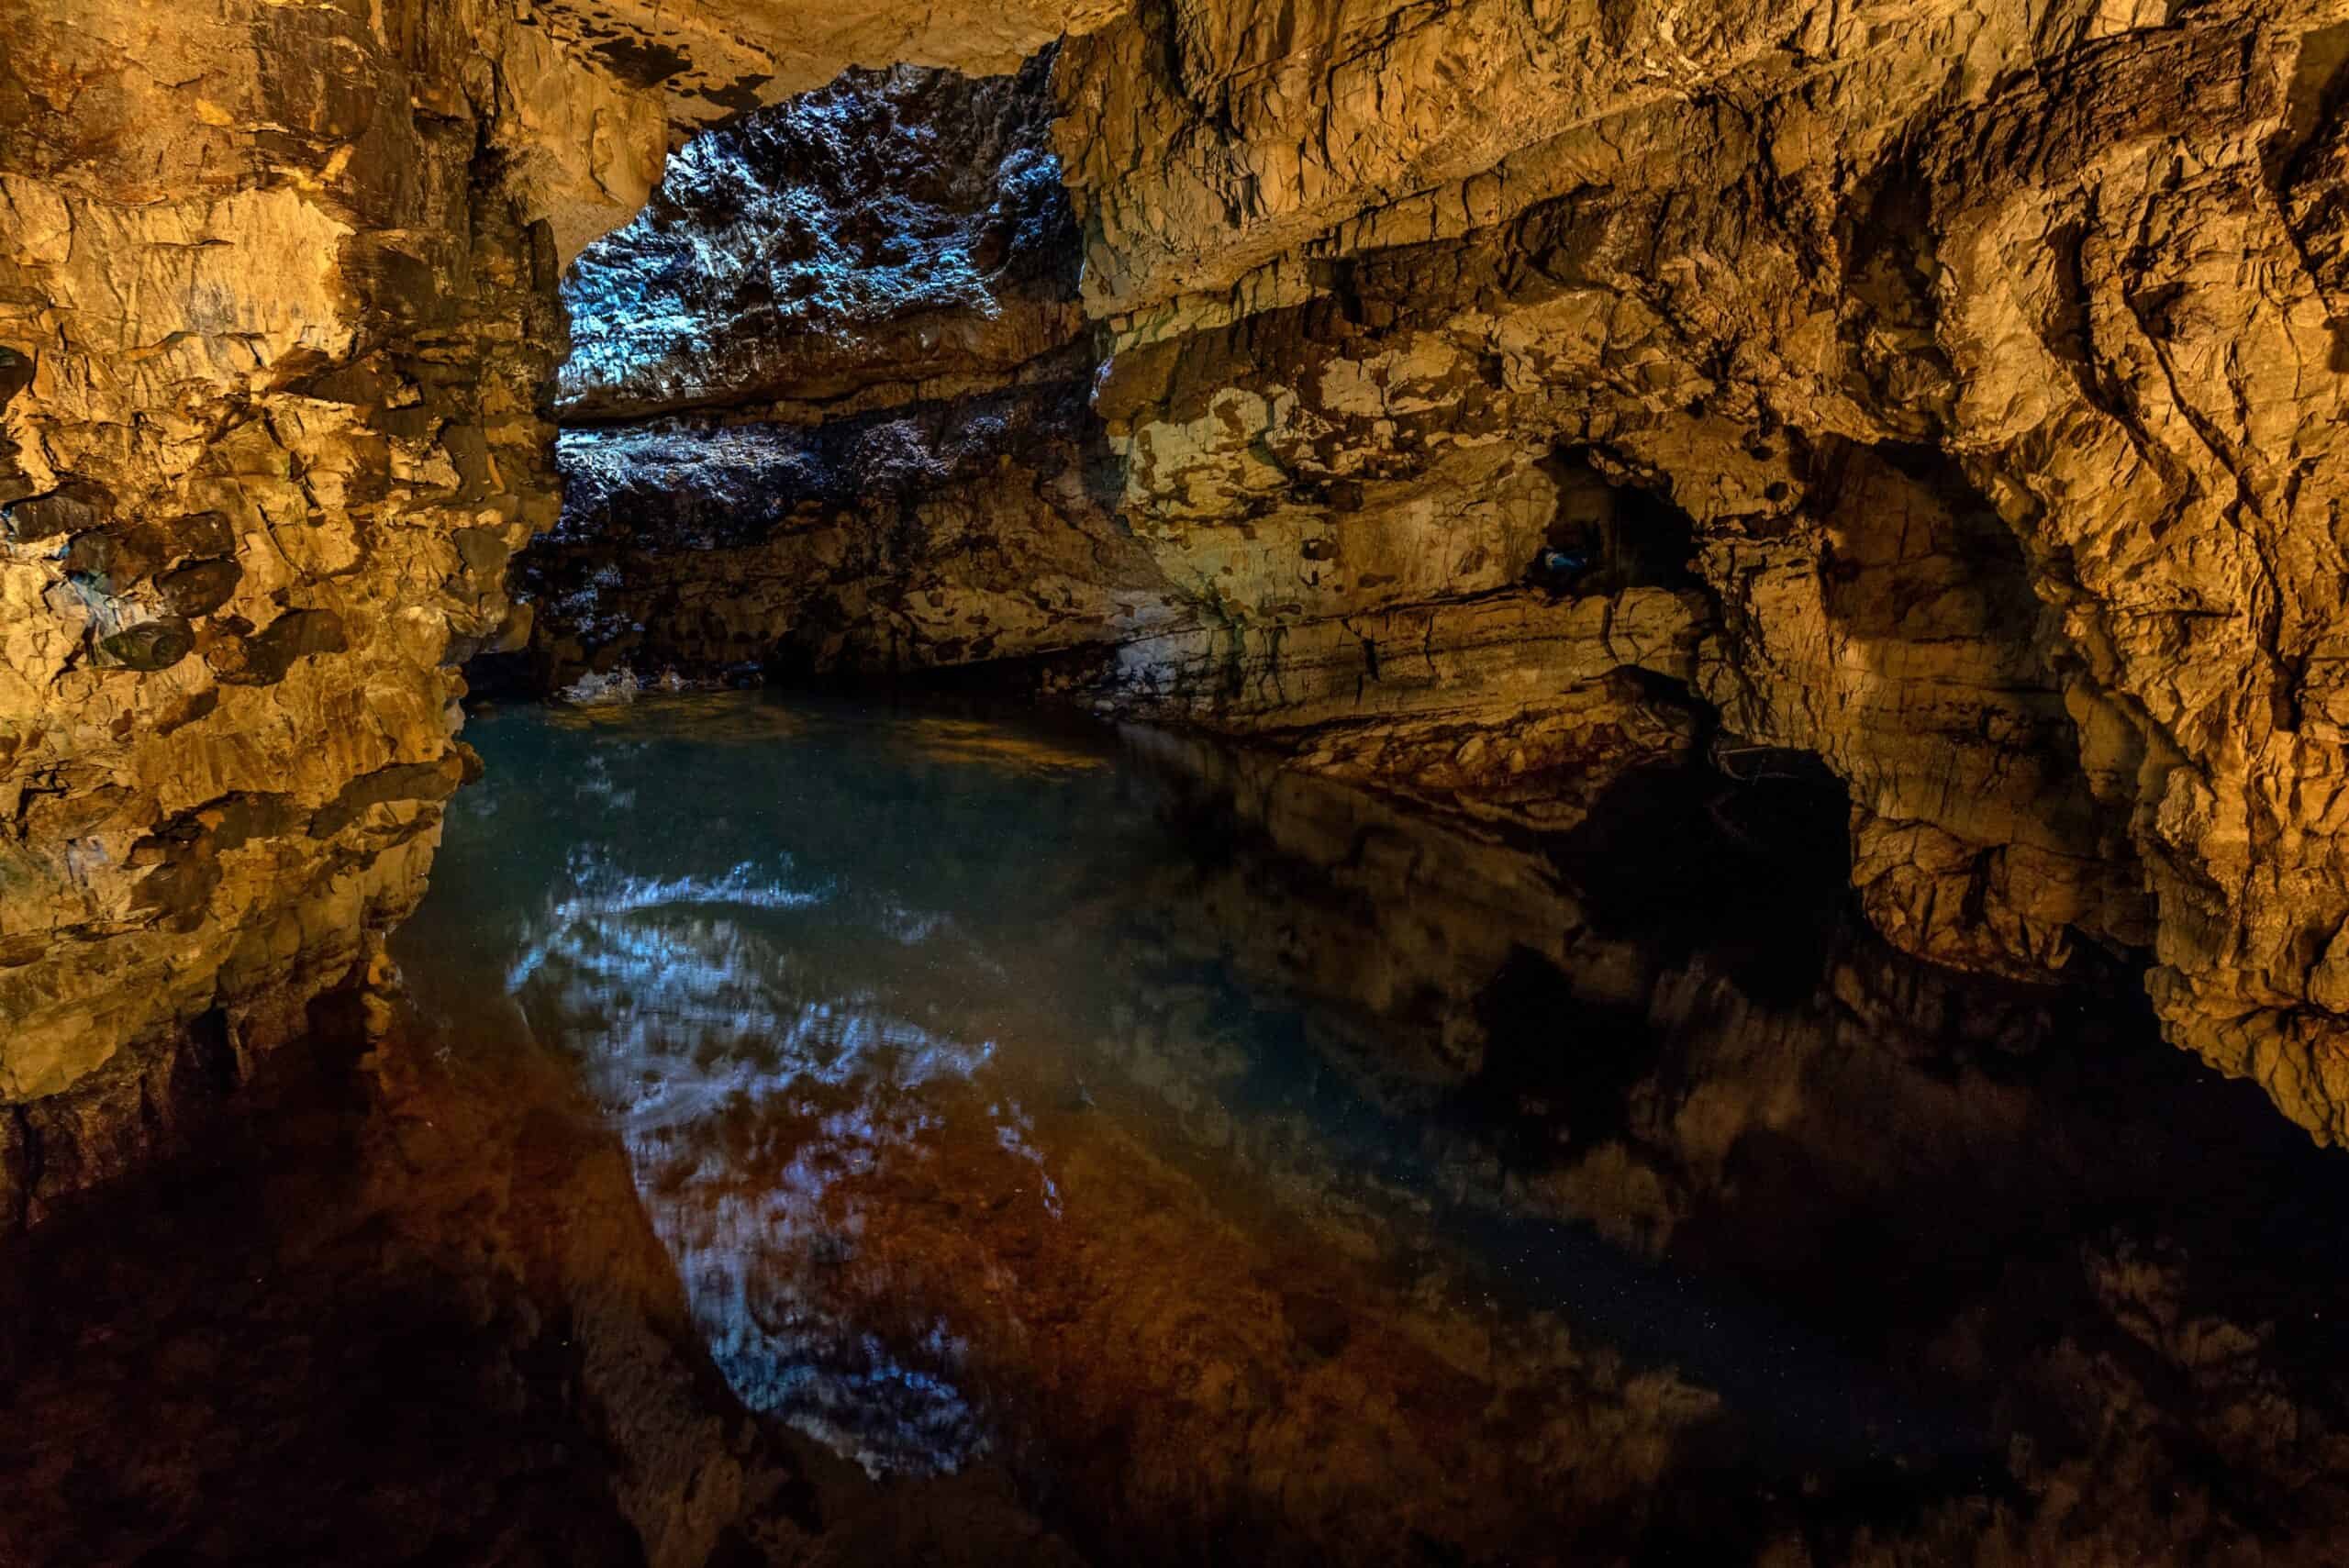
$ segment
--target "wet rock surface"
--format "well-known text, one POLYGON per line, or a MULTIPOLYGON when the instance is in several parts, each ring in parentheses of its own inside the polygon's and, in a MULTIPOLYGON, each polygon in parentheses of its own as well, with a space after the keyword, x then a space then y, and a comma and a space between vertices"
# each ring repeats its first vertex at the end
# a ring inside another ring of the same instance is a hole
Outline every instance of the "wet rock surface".
MULTIPOLYGON (((1461 430, 1427 472, 1338 457, 1304 476, 1215 396, 1174 446, 1122 433, 1131 374, 1098 361, 1101 335, 1085 323, 1074 263, 1083 250, 1052 151, 1052 55, 1008 78, 974 82, 938 71, 857 73, 690 145, 642 219, 591 247, 566 279, 575 346, 563 372, 567 502, 561 527, 520 557, 516 583, 534 617, 529 657, 479 667, 481 679, 547 693, 574 684, 928 669, 1041 659, 1020 681, 1105 712, 1262 732, 1308 765, 1524 823, 1565 827, 1621 766, 1693 754, 1708 723, 1687 689, 1711 612, 1687 568, 1687 519, 1614 487, 1579 458, 1461 430), (1230 484, 1212 462, 1248 469, 1230 484)), ((1382 397, 1366 381, 1342 397, 1382 397)))
MULTIPOLYGON (((548 213, 562 186, 522 156, 521 98, 596 110, 616 85, 520 39, 507 6, 295 7, 235 4, 198 8, 113 5, 16 7, 0 88, 0 332, 10 362, 0 427, 0 1092, 12 1124, 5 1207, 20 1218, 168 1140, 189 1077, 230 1084, 306 1024, 306 999, 356 973, 369 941, 412 908, 464 752, 454 740, 459 662, 496 635, 508 608, 499 573, 455 548, 462 531, 516 547, 556 516, 551 434, 539 395, 561 353, 548 213)), ((622 186, 642 139, 610 117, 594 164, 622 186)), ((658 154, 659 116, 638 126, 658 154)))
POLYGON ((918 68, 849 72, 831 84, 694 139, 674 158, 644 213, 585 250, 563 280, 573 347, 559 381, 561 417, 573 423, 716 406, 781 405, 805 418, 996 387, 1079 335, 1085 323, 1074 295, 1079 250, 1050 135, 1052 50, 1010 77, 979 78, 918 68))
POLYGON ((1720 627, 1696 685, 1732 740, 1816 751, 1852 791, 1855 882, 1877 928, 1910 951, 1976 969, 2043 974, 2101 950, 2152 958, 2151 988, 2174 1040, 2259 1083, 2302 1126, 2331 1139, 2344 1058, 2323 954, 2345 909, 2333 812, 2343 752, 2320 712, 2341 575, 2331 517, 2340 395, 2321 227, 2339 53, 2329 11, 2221 4, 2131 11, 2055 5, 2007 13, 1805 6, 1550 11, 1495 1, 1365 17, 1333 5, 1269 18, 1174 0, 1070 45, 1057 73, 1060 145, 1087 234, 1086 303, 1112 334, 1100 407, 1130 460, 1130 507, 1178 528, 1256 520, 1332 473, 1430 474, 1461 440, 1573 445, 1603 474, 1668 496, 1689 521, 1720 627))
POLYGON ((688 418, 565 430, 559 449, 567 484, 563 517, 518 560, 512 581, 535 615, 528 650, 474 668, 477 679, 543 693, 580 683, 846 670, 912 670, 1066 651, 1172 618, 1163 575, 1118 524, 1097 473, 1105 453, 1085 411, 1083 382, 1060 380, 942 403, 925 403, 808 426, 765 420, 700 422, 688 418))
POLYGON ((254 0, 191 7, 41 0, 12 8, 0 93, 0 1095, 6 1110, 0 1212, 17 1220, 171 1142, 190 1049, 227 1064, 200 1075, 222 1095, 304 1026, 309 999, 351 981, 366 951, 419 896, 449 782, 462 775, 458 666, 480 650, 524 646, 529 625, 506 595, 506 562, 560 511, 550 406, 565 345, 559 278, 584 245, 638 214, 662 172, 672 132, 829 79, 850 63, 920 60, 1007 70, 1063 30, 1103 19, 1084 7, 857 15, 782 3, 748 7, 485 1, 290 6, 254 0), (232 835, 214 829, 265 796, 276 825, 232 835))

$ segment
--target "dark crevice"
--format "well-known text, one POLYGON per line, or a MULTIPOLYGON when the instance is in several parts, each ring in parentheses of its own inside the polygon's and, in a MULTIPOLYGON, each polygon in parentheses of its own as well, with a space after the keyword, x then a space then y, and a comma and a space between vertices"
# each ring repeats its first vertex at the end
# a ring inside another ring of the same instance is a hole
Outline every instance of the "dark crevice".
MULTIPOLYGON (((1581 562, 1566 584, 1582 593, 1617 593, 1631 587, 1695 588, 1703 585, 1694 565, 1698 548, 1695 521, 1656 487, 1621 483, 1594 465, 1588 448, 1568 447, 1556 450, 1543 465, 1560 493, 1558 510, 1544 540, 1545 550, 1581 562)), ((1537 562, 1536 581, 1554 581, 1557 573, 1541 572, 1537 562)))

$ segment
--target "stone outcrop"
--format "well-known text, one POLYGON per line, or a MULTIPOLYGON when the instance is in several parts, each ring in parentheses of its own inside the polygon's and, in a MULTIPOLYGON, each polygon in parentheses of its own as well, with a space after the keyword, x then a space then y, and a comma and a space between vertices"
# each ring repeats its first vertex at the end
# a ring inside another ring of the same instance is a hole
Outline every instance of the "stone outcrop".
POLYGON ((1076 237, 1050 140, 1050 52, 1010 76, 974 79, 939 70, 852 71, 831 84, 695 139, 678 155, 647 211, 587 250, 563 283, 574 345, 559 381, 564 505, 561 524, 520 560, 514 586, 535 617, 526 666, 534 689, 786 670, 914 670, 1053 653, 1130 636, 1171 618, 1163 575, 1115 517, 1114 461, 1087 406, 1086 323, 1076 298, 1076 237))
POLYGON ((1101 26, 1123 10, 1123 0, 1002 0, 977 6, 839 5, 821 0, 533 0, 534 21, 568 49, 657 94, 674 126, 684 135, 729 116, 822 86, 846 67, 883 68, 900 63, 951 67, 974 75, 1009 73, 1047 43, 1101 26))
MULTIPOLYGON (((1180 719, 1262 733, 1319 768, 1545 826, 1568 824, 1620 762, 1690 753, 1703 726, 1685 695, 1709 612, 1685 568, 1687 530, 1668 506, 1624 501, 1578 457, 1462 426, 1427 473, 1341 453, 1297 473, 1220 405, 1140 438, 1101 416, 1137 396, 1190 397, 1125 360, 1103 368, 1074 269, 1081 245, 1050 141, 1055 107, 1049 52, 1009 78, 973 80, 934 71, 860 72, 690 144, 641 217, 591 247, 565 279, 575 346, 562 379, 564 520, 518 564, 515 587, 535 616, 529 664, 536 689, 789 671, 907 671, 1058 654, 1033 676, 1047 690, 1117 716, 1180 719), (1564 514, 1616 528, 1634 536, 1579 593, 1535 570, 1564 514)), ((1458 364, 1428 362, 1418 393, 1361 378, 1337 394, 1365 413, 1390 396, 1423 413, 1456 403, 1458 364)), ((1202 391, 1232 362, 1207 355, 1202 391)))
POLYGON ((499 630, 505 560, 556 511, 543 387, 561 351, 554 248, 530 207, 496 149, 518 104, 572 93, 561 78, 512 75, 551 61, 528 47, 501 48, 510 18, 495 6, 388 6, 372 20, 339 8, 236 5, 200 10, 128 5, 15 7, 0 108, 0 336, 19 369, 0 423, 0 1098, 20 1103, 6 1188, 38 1200, 106 1173, 154 1129, 179 1039, 210 1040, 229 1074, 304 1027, 306 999, 353 971, 368 934, 397 921, 421 892, 443 800, 469 766, 455 736, 456 663, 499 630), (104 1076, 102 1128, 52 1096, 104 1076))
POLYGON ((695 139, 675 156, 645 212, 583 253, 563 282, 573 347, 559 383, 561 417, 573 424, 708 407, 763 406, 802 420, 997 387, 1076 337, 1085 325, 1075 297, 1077 249, 1050 134, 1050 51, 1014 76, 974 79, 939 70, 852 71, 831 84, 695 139))
MULTIPOLYGON (((2340 560, 2328 517, 2336 116, 2325 17, 2220 4, 2154 15, 2056 5, 2011 17, 1764 6, 1694 19, 1627 6, 1571 15, 1494 1, 1365 17, 1328 6, 1271 20, 1197 3, 1143 5, 1066 44, 1053 70, 1054 137, 1081 228, 1096 416, 1115 462, 1116 513, 1164 584, 1148 615, 1087 622, 1085 605, 1015 650, 1113 645, 1046 684, 1103 710, 1261 733, 1306 764, 1538 826, 1569 827, 1622 765, 1710 751, 1733 770, 1798 751, 1823 760, 1851 792, 1854 885, 1872 923, 1911 952, 2020 978, 2143 962, 2173 1037, 2261 1083, 2303 1126, 2332 1139, 2344 1066, 2328 954, 2349 905, 2328 824, 2343 753, 2322 712, 2340 560)), ((933 396, 1017 376, 990 341, 1018 313, 963 308, 964 384, 834 306, 819 345, 694 284, 696 334, 753 365, 707 373, 772 404, 793 375, 814 402, 857 393, 823 355, 911 364, 933 396)), ((906 665, 902 639, 824 636, 831 662, 906 665)), ((615 406, 644 406, 618 357, 581 357, 615 406)), ((749 624, 784 637, 806 600, 766 595, 749 624)), ((738 599, 723 586, 729 656, 747 651, 738 599)), ((839 189, 820 157, 804 190, 839 189)))
POLYGON ((1088 428, 1083 384, 1063 381, 868 414, 810 428, 771 421, 717 423, 676 419, 564 431, 559 447, 567 486, 562 522, 518 562, 513 584, 535 613, 526 684, 540 691, 683 674, 850 669, 913 670, 1055 652, 1128 633, 1166 617, 1167 587, 1147 554, 1119 529, 1092 478, 1098 437, 1088 428))

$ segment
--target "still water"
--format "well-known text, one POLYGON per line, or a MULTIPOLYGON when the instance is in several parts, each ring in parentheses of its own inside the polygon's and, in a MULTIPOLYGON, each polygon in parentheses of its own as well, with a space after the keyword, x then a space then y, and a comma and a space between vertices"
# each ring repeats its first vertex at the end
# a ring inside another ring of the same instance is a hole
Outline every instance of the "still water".
MULTIPOLYGON (((431 1517, 445 1560, 508 1561, 520 1519, 594 1514, 570 1492, 618 1497, 614 1529, 556 1559, 1288 1562, 2334 1562, 2349 1540, 2349 1355, 2342 1339, 2342 1164, 2159 1042, 2125 991, 2054 993, 1965 982, 1889 955, 1844 923, 1835 801, 1639 784, 1574 836, 1530 843, 1424 817, 1201 742, 727 694, 493 713, 469 729, 487 776, 452 803, 429 900, 395 940, 405 1016, 348 1082, 192 1190, 285 1195, 262 1208, 216 1194, 143 1265, 60 1228, 27 1275, 36 1308, 79 1289, 103 1325, 20 1345, 28 1420, 72 1404, 76 1356, 111 1386, 191 1362, 190 1398, 228 1372, 184 1343, 286 1332, 259 1287, 224 1307, 223 1255, 336 1284, 294 1361, 380 1327, 340 1304, 421 1291, 463 1302, 432 1342, 369 1351, 389 1399, 412 1361, 467 1367, 443 1402, 529 1427, 550 1456, 478 1499, 440 1496, 468 1448, 447 1442, 397 1501, 335 1473, 309 1396, 273 1417, 329 1497, 302 1541, 342 1543, 354 1518, 431 1517), (186 1255, 226 1203, 232 1240, 186 1255)), ((229 1561, 238 1531, 192 1500, 162 1501, 132 1561, 229 1561)), ((80 1450, 11 1471, 0 1485, 88 1472, 80 1450)), ((249 1444, 249 1419, 205 1408, 189 1431, 249 1444)))

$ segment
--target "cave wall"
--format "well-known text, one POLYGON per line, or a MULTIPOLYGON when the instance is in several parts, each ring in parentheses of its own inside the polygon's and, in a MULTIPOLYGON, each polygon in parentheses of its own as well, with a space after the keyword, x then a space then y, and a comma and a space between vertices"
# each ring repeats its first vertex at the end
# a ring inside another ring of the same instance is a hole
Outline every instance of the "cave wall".
MULTIPOLYGON (((1230 477, 1101 417, 1137 395, 1130 363, 1104 364, 1107 338, 1082 299, 1082 239, 1059 156, 1056 50, 999 78, 910 68, 856 72, 690 142, 640 217, 588 247, 565 278, 574 345, 562 378, 563 520, 518 561, 514 585, 534 617, 528 656, 483 672, 543 692, 625 693, 649 682, 1042 661, 1027 677, 1108 715, 1190 721, 1263 734, 1313 766, 1545 827, 1570 823, 1620 764, 1689 752, 1700 727, 1686 693, 1708 608, 1685 568, 1686 518, 1664 519, 1677 544, 1621 551, 1641 571, 1600 573, 1578 593, 1529 575, 1576 506, 1611 507, 1612 485, 1579 457, 1497 426, 1438 433, 1442 460, 1417 466, 1341 455, 1310 473, 1257 460, 1252 434, 1214 407, 1193 412, 1185 437, 1240 463, 1230 477)), ((1386 395, 1366 381, 1347 394, 1362 412, 1386 395)), ((1234 373, 1239 345, 1194 379, 1234 373)))
POLYGON ((563 431, 560 450, 566 493, 561 521, 517 562, 515 584, 535 616, 528 651, 482 664, 484 678, 530 691, 618 695, 664 680, 751 679, 806 672, 917 671, 1061 652, 1152 623, 1165 614, 1166 585, 1148 556, 1123 535, 1087 476, 1093 438, 1082 381, 1062 380, 870 413, 817 426, 675 418, 563 431))
MULTIPOLYGON (((471 767, 457 735, 463 659, 528 634, 505 593, 508 559, 559 511, 551 393, 566 342, 558 281, 575 250, 640 209, 677 131, 759 90, 721 49, 680 89, 623 16, 512 0, 417 0, 294 6, 248 0, 156 7, 138 0, 9 0, 0 74, 0 1214, 17 1222, 135 1161, 306 1025, 310 999, 350 980, 422 892, 444 800, 471 767)), ((850 61, 821 48, 930 50, 946 64, 1031 48, 1081 17, 983 21, 929 8, 860 29, 817 27, 797 60, 821 81, 850 61)), ((672 5, 653 26, 683 39, 718 9, 672 5)), ((765 6, 776 27, 818 8, 765 6)))
MULTIPOLYGON (((1310 765, 1542 827, 1568 824, 1620 766, 1719 747, 1814 752, 1851 791, 1854 887, 1873 923, 1914 953, 2024 978, 2143 960, 2170 1032, 2329 1139, 2341 1135, 2349 888, 2332 829, 2343 760, 2332 624, 2341 606, 2335 296, 2343 269, 2338 8, 2245 4, 1719 6, 1696 17, 1624 4, 1249 8, 1148 0, 1064 45, 1052 71, 1053 137, 1081 233, 1083 335, 1063 327, 1059 353, 1086 355, 1116 506, 1105 539, 1130 534, 1159 580, 1147 612, 1106 620, 1085 601, 1007 644, 963 627, 910 659, 903 637, 829 643, 829 660, 920 664, 1063 645, 1112 648, 1058 684, 1102 710, 1261 733, 1310 765), (1593 479, 1620 495, 1595 572, 1545 582, 1544 548, 1589 548, 1576 514, 1593 479)), ((844 397, 959 399, 1014 381, 1018 312, 937 297, 878 324, 830 301, 820 338, 705 290, 698 370, 718 381, 647 402, 642 374, 588 359, 587 412, 755 398, 803 423, 844 397), (869 390, 834 362, 864 349, 922 384, 869 390)), ((773 595, 726 622, 732 653, 805 609, 773 595)), ((936 603, 960 594, 952 559, 921 578, 936 603)), ((938 468, 928 492, 968 496, 972 482, 938 468)), ((833 517, 868 539, 897 525, 833 517)))
POLYGON ((915 670, 1058 652, 1153 627, 1169 616, 1163 576, 1116 517, 1115 462, 1089 409, 1089 327, 1077 297, 1077 236, 1051 140, 1051 50, 1009 74, 982 77, 920 66, 860 71, 692 140, 676 157, 644 212, 585 250, 562 284, 574 345, 558 383, 565 498, 560 525, 519 560, 514 586, 533 617, 528 652, 483 671, 540 692, 800 670, 915 670))
MULTIPOLYGON (((208 1039, 221 1072, 302 1029, 306 998, 353 969, 368 935, 399 919, 421 893, 443 799, 464 777, 454 663, 504 620, 503 561, 556 510, 542 387, 562 350, 554 248, 531 203, 552 190, 551 165, 507 156, 497 139, 519 128, 518 103, 565 102, 592 117, 626 102, 607 79, 566 80, 557 55, 508 35, 513 17, 495 5, 334 8, 241 4, 164 9, 132 4, 17 6, 0 85, 0 337, 18 369, 0 424, 0 1099, 18 1103, 6 1189, 53 1195, 108 1172, 167 1119, 186 1085, 169 1083, 178 1037, 208 1039), (111 1068, 91 1105, 54 1097, 111 1068)), ((664 131, 658 114, 638 123, 656 158, 664 131)), ((628 155, 626 115, 610 123, 614 150, 628 155)), ((533 117, 576 135, 569 114, 533 117)))
POLYGON ((421 890, 443 798, 463 780, 458 662, 502 648, 551 680, 620 660, 922 666, 1054 652, 1062 689, 1103 709, 1261 733, 1306 763, 1539 826, 1565 826, 1623 765, 1745 747, 1816 752, 1851 791, 1854 884, 1877 928, 1922 956, 2026 977, 2141 954, 2171 1037, 2266 1090, 2321 1139, 2349 1131, 2349 876, 2343 866, 2339 317, 2349 274, 2348 135, 2337 99, 2348 6, 2250 0, 1650 7, 1602 0, 1228 7, 1190 0, 841 12, 787 0, 405 0, 366 6, 12 0, 0 103, 0 1092, 10 1210, 105 1173, 167 1128, 185 1084, 234 1080, 421 890), (914 61, 999 72, 1063 36, 1052 66, 976 85, 895 72, 819 125, 769 108, 676 161, 675 204, 629 223, 690 130, 868 67, 914 61), (608 249, 606 310, 564 384, 561 272, 591 281, 608 249), (681 330, 649 339, 616 289, 666 266, 687 278, 681 330), (885 149, 922 177, 901 212, 841 204, 885 149), (719 225, 691 207, 741 190, 728 161, 772 156, 792 177, 719 225), (635 573, 653 608, 596 636, 596 574, 635 573), (584 482, 558 528, 556 395, 584 482), (1015 134, 986 106, 1020 92, 1050 103, 1015 134), (1544 573, 1555 548, 1596 551, 1590 571, 1544 573))
POLYGON ((2343 1132, 2342 747, 2333 646, 2342 602, 2338 7, 2251 5, 1653 7, 1469 3, 1412 10, 1307 5, 1267 15, 1170 0, 1069 45, 1059 72, 1061 146, 1086 230, 1085 302, 1111 337, 1098 406, 1123 450, 1136 527, 1241 527, 1338 473, 1425 483, 1468 443, 1568 441, 1687 512, 1717 614, 1696 684, 1733 739, 1817 751, 1852 789, 1855 884, 1876 925, 1913 951, 1974 967, 2043 975, 2087 943, 2153 955, 2151 987, 2173 1039, 2262 1084, 2287 1113, 2329 1140, 2343 1132))
MULTIPOLYGON (((1019 639, 988 638, 985 594, 935 642, 828 637, 817 662, 908 665, 1107 643, 1058 685, 1104 711, 1259 733, 1310 766, 1540 827, 1568 826, 1622 767, 1716 749, 1814 752, 1851 791, 1854 888, 1872 922, 1905 949, 1948 963, 2027 978, 2144 960, 2171 1034, 2333 1138, 2344 1092, 2332 948, 2349 909, 2330 823, 2341 761, 2328 628, 2341 593, 2330 448, 2340 389, 2324 278, 2341 269, 2332 13, 2249 5, 2036 6, 1989 16, 1919 7, 1726 6, 1699 19, 1630 6, 1287 7, 1277 16, 1174 1, 1143 5, 1065 45, 1052 71, 1053 131, 1085 256, 1071 295, 1094 325, 1057 351, 1089 355, 1116 517, 1088 526, 1156 595, 1146 612, 1109 619, 1081 595, 1019 639), (1534 564, 1559 545, 1598 555, 1598 570, 1549 582, 1534 564), (1620 513, 1598 545, 1577 515, 1595 481, 1620 513)), ((796 420, 822 420, 827 398, 918 396, 841 380, 841 355, 912 365, 950 411, 1007 369, 1002 310, 897 302, 885 329, 831 301, 818 341, 706 288, 695 296, 714 380, 796 420)), ((844 601, 722 589, 725 651, 750 662, 762 632, 837 625, 844 601)), ((956 604, 962 568, 948 556, 866 599, 956 604)), ((604 646, 639 648, 693 589, 668 584, 604 646)), ((607 358, 584 407, 647 408, 607 358)), ((833 524, 869 540, 903 528, 834 509, 833 524)), ((968 497, 971 479, 933 464, 927 494, 968 497)), ((653 497, 629 515, 672 536, 653 497)))

